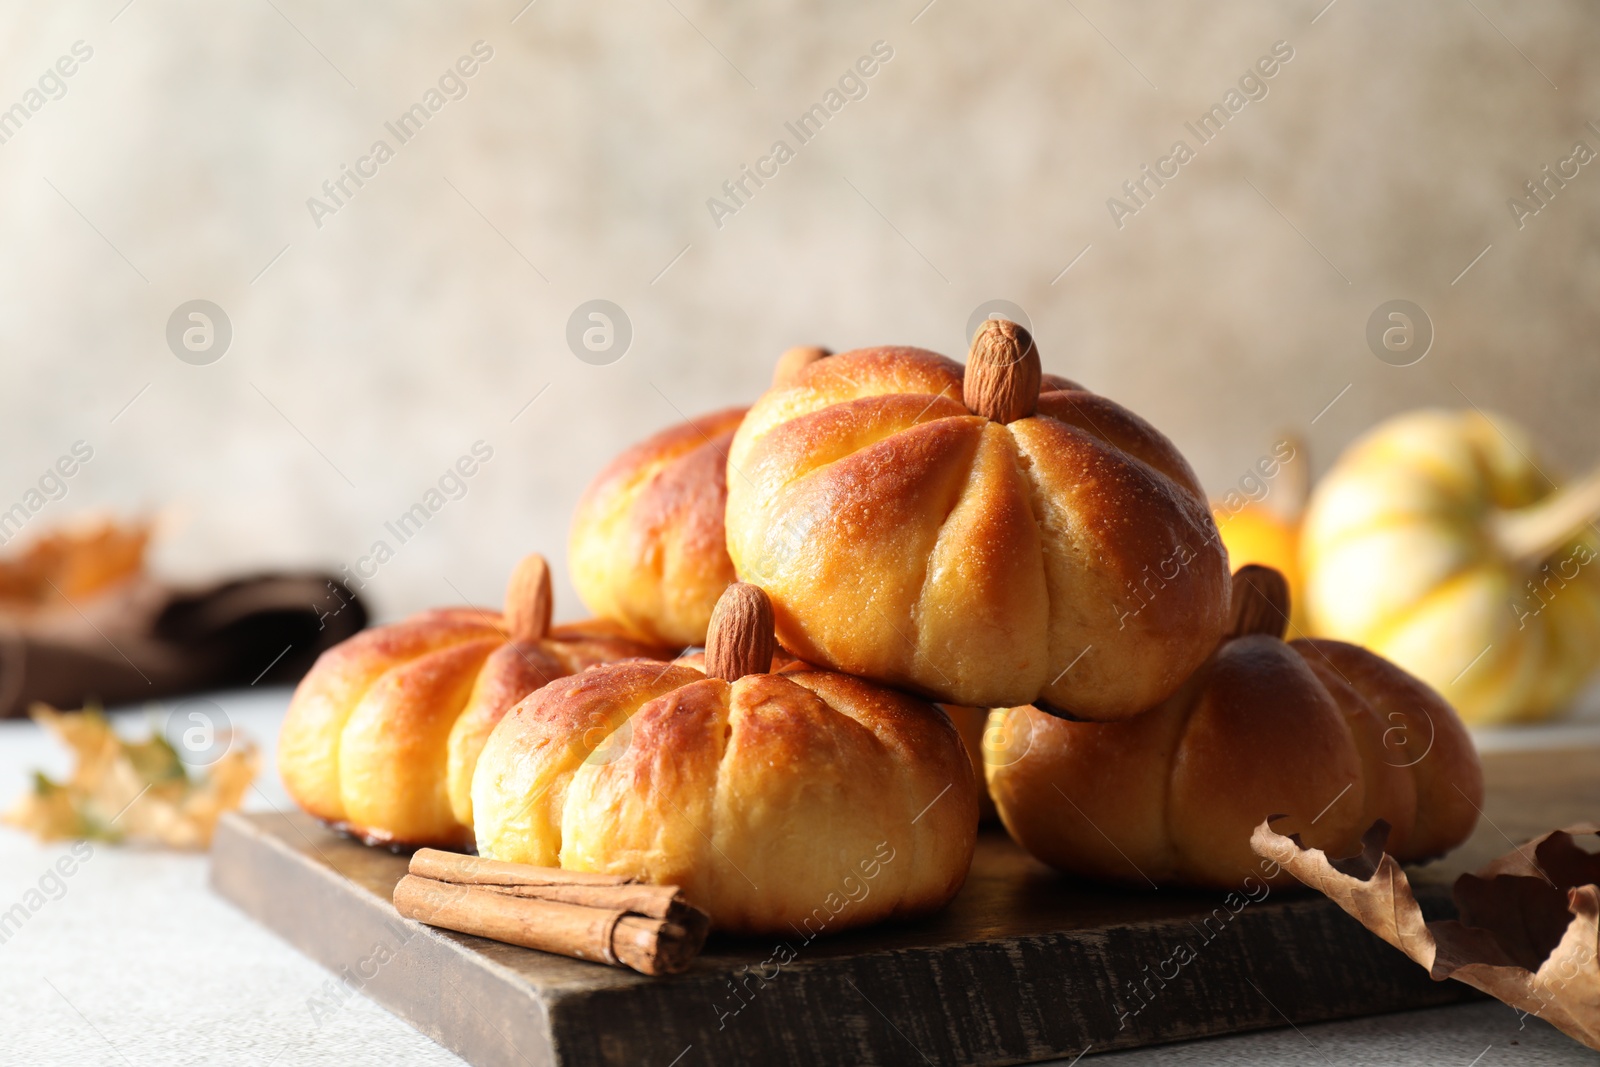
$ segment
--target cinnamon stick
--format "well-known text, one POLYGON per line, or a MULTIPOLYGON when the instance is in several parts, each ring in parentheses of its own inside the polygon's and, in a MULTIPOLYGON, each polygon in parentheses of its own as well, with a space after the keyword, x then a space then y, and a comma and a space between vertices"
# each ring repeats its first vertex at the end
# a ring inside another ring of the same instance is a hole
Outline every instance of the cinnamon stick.
POLYGON ((424 849, 413 855, 409 874, 397 884, 392 901, 400 915, 439 927, 586 960, 624 966, 650 976, 685 971, 703 945, 710 917, 681 898, 676 887, 641 884, 623 877, 514 864, 424 849))
POLYGON ((554 901, 610 910, 616 909, 653 918, 672 918, 684 905, 677 887, 645 884, 620 876, 511 863, 431 849, 421 849, 413 855, 408 869, 413 875, 437 881, 472 886, 505 895, 554 901))

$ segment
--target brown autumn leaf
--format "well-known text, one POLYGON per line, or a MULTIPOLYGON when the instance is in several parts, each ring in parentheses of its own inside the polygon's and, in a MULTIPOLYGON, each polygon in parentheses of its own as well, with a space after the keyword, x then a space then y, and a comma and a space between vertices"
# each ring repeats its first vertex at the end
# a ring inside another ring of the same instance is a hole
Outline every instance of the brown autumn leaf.
POLYGON ((1323 893, 1370 930, 1427 969, 1434 980, 1458 979, 1521 1011, 1538 1016, 1590 1048, 1600 1050, 1600 857, 1581 848, 1574 837, 1600 834, 1600 825, 1585 823, 1550 832, 1457 879, 1452 891, 1461 919, 1426 923, 1402 868, 1384 849, 1390 827, 1380 820, 1366 833, 1360 854, 1332 860, 1320 850, 1304 848, 1298 836, 1275 834, 1268 818, 1251 835, 1255 853, 1277 863, 1309 887, 1323 893))
POLYGON ((144 572, 146 549, 152 533, 152 523, 142 521, 122 522, 107 518, 58 526, 41 533, 24 551, 0 560, 0 612, 25 613, 52 607, 63 608, 69 603, 89 598, 144 572))

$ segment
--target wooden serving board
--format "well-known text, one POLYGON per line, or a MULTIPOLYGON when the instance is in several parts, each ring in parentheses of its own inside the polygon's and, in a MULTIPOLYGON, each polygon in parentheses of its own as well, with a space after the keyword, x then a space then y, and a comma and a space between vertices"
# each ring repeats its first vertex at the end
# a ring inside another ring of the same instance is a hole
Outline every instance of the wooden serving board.
MULTIPOLYGON (((1444 1004, 1476 995, 1460 983, 1438 983, 1321 897, 1278 890, 1234 910, 1215 894, 1111 891, 1062 878, 1030 859, 998 831, 981 834, 972 874, 955 903, 937 918, 824 938, 759 941, 714 939, 689 973, 660 980, 424 926, 398 917, 389 900, 408 860, 343 839, 302 814, 226 815, 213 846, 213 888, 349 983, 477 1067, 622 1064, 636 1065, 879 1063, 1004 1064, 1075 1058, 1081 1053, 1444 1004)), ((1450 914, 1449 880, 1538 832, 1600 814, 1600 750, 1554 754, 1510 753, 1485 760, 1490 786, 1480 831, 1452 860, 1413 875, 1429 918, 1450 914)))

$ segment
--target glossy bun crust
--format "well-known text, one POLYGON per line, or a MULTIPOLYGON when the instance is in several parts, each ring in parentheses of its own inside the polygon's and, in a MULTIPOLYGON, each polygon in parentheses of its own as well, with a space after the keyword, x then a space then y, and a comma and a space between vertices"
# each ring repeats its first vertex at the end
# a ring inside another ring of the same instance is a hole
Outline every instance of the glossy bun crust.
POLYGON ((1006 734, 1016 758, 990 761, 989 787, 1009 832, 1032 854, 1062 871, 1115 882, 1239 889, 1246 876, 1262 877, 1262 863, 1249 846, 1251 831, 1270 815, 1288 815, 1273 828, 1302 835, 1307 845, 1340 857, 1358 851, 1362 833, 1381 817, 1393 826, 1387 850, 1403 863, 1436 857, 1464 841, 1475 825, 1484 787, 1476 751, 1454 711, 1427 686, 1381 658, 1356 646, 1325 640, 1282 641, 1262 634, 1229 639, 1176 695, 1145 714, 1121 723, 1065 722, 1029 708, 993 712, 990 729, 1006 734))
POLYGON ((944 703, 993 707, 1045 701, 1085 719, 1110 720, 1131 716, 1168 696, 1214 649, 1229 615, 1227 558, 1201 488, 1188 464, 1166 438, 1121 405, 1046 375, 1034 415, 1005 425, 974 414, 963 403, 963 367, 925 349, 872 347, 816 362, 758 400, 736 433, 730 454, 726 524, 729 551, 740 578, 764 587, 774 603, 779 641, 808 662, 912 689, 944 703))
POLYGON ((325 652, 297 687, 279 737, 278 768, 289 793, 305 811, 374 844, 458 848, 472 844, 470 783, 479 750, 497 722, 512 705, 540 686, 595 664, 661 652, 625 637, 610 623, 586 623, 553 628, 542 640, 508 642, 503 615, 474 609, 442 609, 422 613, 399 623, 366 631, 325 652))
POLYGON ((628 663, 597 668, 535 692, 504 717, 484 748, 473 785, 478 852, 495 859, 626 874, 652 883, 675 884, 725 932, 803 936, 935 911, 951 899, 965 880, 975 844, 978 787, 958 734, 941 711, 914 698, 839 674, 805 669, 746 676, 730 684, 687 666, 628 663))
POLYGON ((733 434, 746 410, 739 408, 713 413, 659 433, 622 453, 597 476, 578 503, 569 538, 569 564, 573 583, 586 606, 598 616, 616 620, 637 638, 680 648, 703 643, 712 608, 723 589, 734 580, 734 570, 726 549, 723 522, 726 497, 726 457, 733 434))

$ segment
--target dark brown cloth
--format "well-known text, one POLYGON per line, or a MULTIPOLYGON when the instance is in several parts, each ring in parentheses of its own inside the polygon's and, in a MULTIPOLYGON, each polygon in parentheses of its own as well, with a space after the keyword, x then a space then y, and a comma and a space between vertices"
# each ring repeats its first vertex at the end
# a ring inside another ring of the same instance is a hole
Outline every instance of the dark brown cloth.
POLYGON ((369 616, 363 603, 342 581, 323 574, 293 573, 244 577, 204 588, 176 588, 141 579, 80 604, 61 603, 43 612, 0 614, 0 718, 25 714, 34 701, 72 710, 90 703, 123 704, 230 686, 287 684, 301 678, 322 651, 362 630, 369 616))

